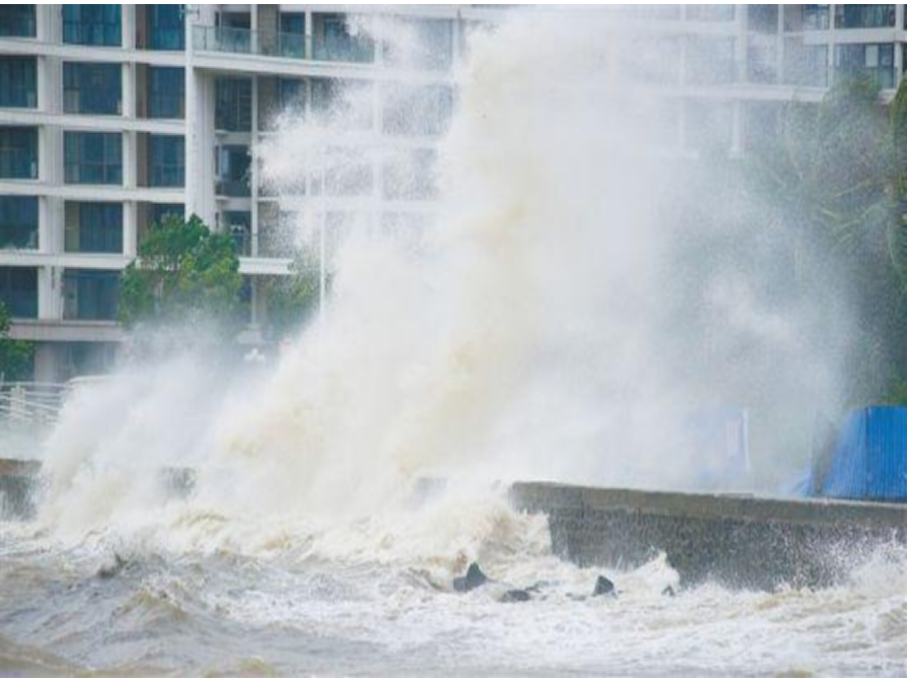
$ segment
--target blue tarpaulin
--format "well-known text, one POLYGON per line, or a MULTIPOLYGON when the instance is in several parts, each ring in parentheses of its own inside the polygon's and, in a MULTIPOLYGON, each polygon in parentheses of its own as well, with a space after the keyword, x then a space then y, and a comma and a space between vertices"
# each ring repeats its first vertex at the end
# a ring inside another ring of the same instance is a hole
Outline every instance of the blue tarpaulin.
POLYGON ((907 501, 907 408, 891 407, 869 407, 850 413, 840 431, 829 459, 818 471, 814 465, 811 489, 814 496, 850 499, 884 501, 907 501))

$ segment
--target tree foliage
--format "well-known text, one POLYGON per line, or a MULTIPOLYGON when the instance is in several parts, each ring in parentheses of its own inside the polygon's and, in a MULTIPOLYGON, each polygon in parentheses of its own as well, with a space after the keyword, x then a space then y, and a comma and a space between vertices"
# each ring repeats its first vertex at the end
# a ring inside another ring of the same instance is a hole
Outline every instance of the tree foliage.
MULTIPOLYGON (((837 81, 820 104, 792 103, 782 118, 780 135, 750 159, 750 177, 797 232, 795 249, 821 249, 820 258, 840 277, 852 282, 853 303, 859 318, 860 337, 855 344, 860 359, 854 369, 853 400, 890 401, 907 375, 907 302, 905 296, 907 277, 907 190, 907 88, 903 82, 887 114, 880 104, 878 87, 867 78, 847 78, 837 81)), ((795 253, 795 260, 804 260, 795 253)))
POLYGON ((6 307, 0 302, 0 381, 21 380, 25 375, 34 351, 33 343, 11 339, 10 335, 11 321, 6 307))
POLYGON ((144 325, 164 327, 203 323, 210 325, 219 335, 232 339, 242 325, 242 306, 241 299, 242 279, 233 241, 229 235, 212 232, 198 217, 192 216, 187 222, 170 216, 163 224, 152 229, 140 245, 138 259, 127 267, 123 277, 119 316, 122 323, 128 328, 144 325))

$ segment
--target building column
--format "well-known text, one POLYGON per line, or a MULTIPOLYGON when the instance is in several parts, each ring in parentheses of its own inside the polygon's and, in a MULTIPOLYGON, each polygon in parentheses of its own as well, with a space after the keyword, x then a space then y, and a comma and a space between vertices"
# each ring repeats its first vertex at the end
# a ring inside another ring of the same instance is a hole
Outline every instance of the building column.
POLYGON ((185 97, 185 177, 185 218, 195 214, 211 227, 215 225, 216 208, 214 198, 213 91, 213 81, 194 65, 192 38, 194 26, 201 22, 202 14, 214 12, 211 6, 187 6, 185 27, 186 31, 185 97))
POLYGON ((62 34, 62 5, 58 4, 36 5, 37 32, 36 30, 37 39, 41 42, 55 44, 61 42, 62 34))
POLYGON ((784 29, 784 16, 786 9, 786 5, 779 5, 776 30, 776 62, 777 84, 785 84, 787 76, 785 66, 785 52, 784 29))
POLYGON ((136 131, 126 131, 122 133, 123 188, 135 188, 137 185, 137 170, 138 156, 137 149, 138 143, 136 131))
POLYGON ((125 4, 121 6, 121 24, 123 48, 129 50, 135 49, 136 45, 136 6, 133 4, 125 4))
POLYGON ((34 367, 34 380, 39 383, 56 383, 60 381, 60 375, 58 371, 57 350, 56 344, 48 342, 40 342, 35 344, 34 367))
POLYGON ((736 28, 735 41, 735 55, 737 82, 742 83, 747 82, 747 68, 749 36, 748 31, 748 9, 746 5, 737 5, 735 9, 736 28))
POLYGON ((122 86, 122 116, 132 119, 136 117, 136 64, 134 63, 123 63, 121 72, 122 86))
POLYGON ((137 203, 134 201, 125 201, 123 204, 123 249, 124 255, 133 258, 137 256, 138 242, 138 237, 137 233, 138 229, 137 203))
MULTIPOLYGON (((898 87, 905 73, 904 55, 905 43, 895 42, 894 47, 894 60, 896 80, 894 88, 898 87)), ((895 26, 897 31, 902 31, 905 27, 905 4, 895 4, 895 26)))
POLYGON ((38 320, 62 320, 63 312, 62 283, 62 268, 51 266, 42 266, 38 268, 38 320))
POLYGON ((314 58, 314 41, 313 37, 314 33, 314 14, 310 9, 306 9, 304 13, 304 58, 310 60, 314 58))
POLYGON ((836 4, 829 4, 829 34, 827 53, 827 86, 832 86, 836 79, 835 59, 836 45, 836 39, 835 12, 836 4))

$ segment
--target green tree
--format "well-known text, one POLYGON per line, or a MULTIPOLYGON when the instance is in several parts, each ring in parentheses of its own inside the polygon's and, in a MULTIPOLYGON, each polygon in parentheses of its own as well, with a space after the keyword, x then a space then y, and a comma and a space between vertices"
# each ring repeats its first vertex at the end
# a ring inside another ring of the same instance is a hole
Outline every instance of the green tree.
POLYGON ((907 91, 902 84, 887 116, 879 101, 879 88, 867 78, 845 78, 837 81, 820 104, 792 103, 782 118, 781 135, 750 159, 750 178, 776 208, 777 218, 791 225, 794 263, 823 261, 829 276, 851 282, 850 295, 860 321, 852 374, 851 399, 856 402, 888 399, 907 375, 907 324, 904 282, 907 278, 907 228, 905 224, 905 172, 907 157, 907 91))
POLYGON ((24 378, 28 370, 34 350, 33 344, 25 341, 14 340, 9 336, 11 325, 10 317, 4 304, 0 303, 0 381, 20 380, 24 378))
POLYGON ((893 201, 893 213, 891 217, 888 238, 889 248, 894 266, 900 278, 902 287, 907 288, 907 78, 901 82, 891 106, 890 115, 891 142, 893 149, 894 164, 892 173, 890 193, 893 201))
POLYGON ((129 265, 124 272, 119 312, 121 322, 128 328, 140 326, 172 328, 205 323, 218 340, 233 340, 242 326, 242 304, 241 300, 242 278, 233 240, 229 235, 212 232, 198 217, 193 216, 187 221, 171 217, 152 229, 140 245, 138 259, 129 265))

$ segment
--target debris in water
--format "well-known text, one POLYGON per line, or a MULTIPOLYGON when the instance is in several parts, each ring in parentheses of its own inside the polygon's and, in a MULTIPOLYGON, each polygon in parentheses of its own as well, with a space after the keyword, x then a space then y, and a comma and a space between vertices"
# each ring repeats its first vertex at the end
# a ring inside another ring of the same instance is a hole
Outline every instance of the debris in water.
POLYGON ((676 593, 672 585, 667 585, 662 591, 660 595, 670 597, 675 597, 676 593))

